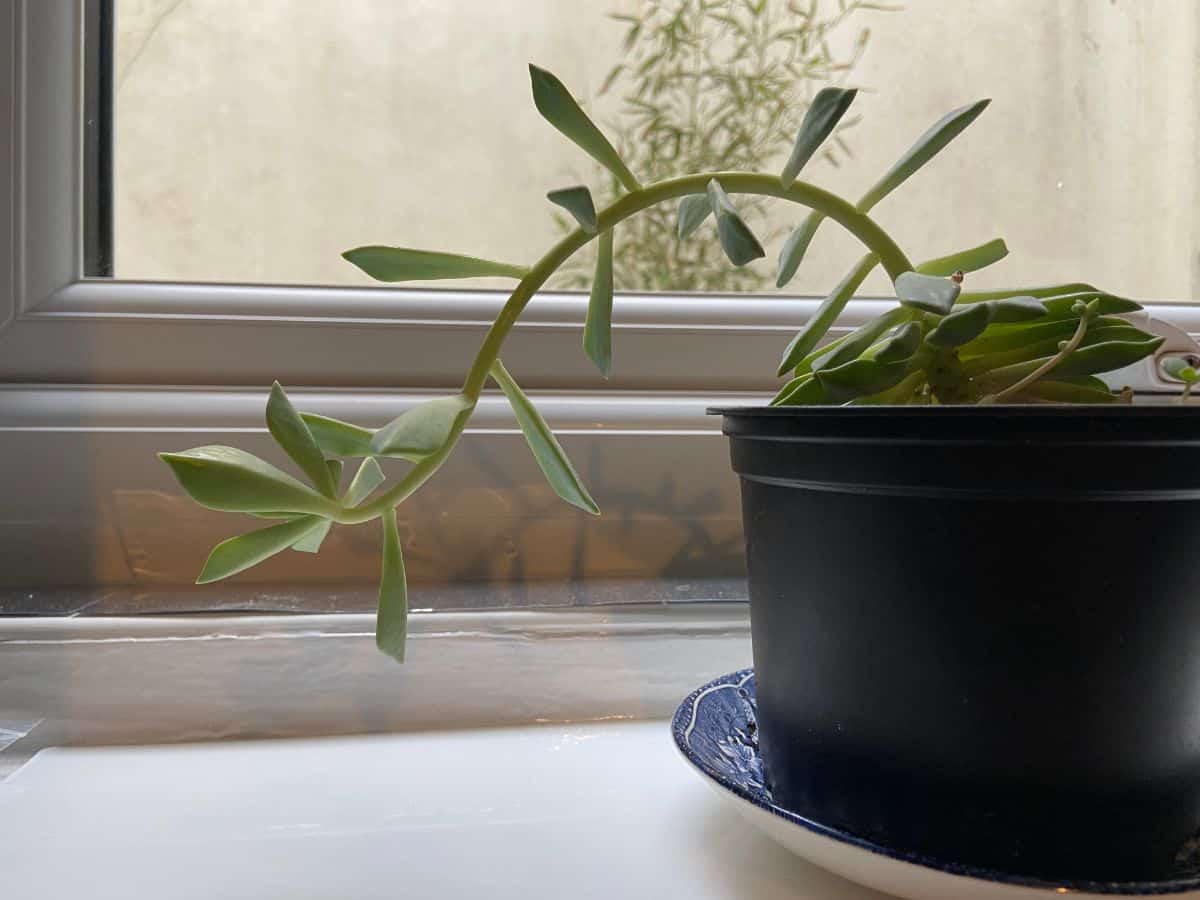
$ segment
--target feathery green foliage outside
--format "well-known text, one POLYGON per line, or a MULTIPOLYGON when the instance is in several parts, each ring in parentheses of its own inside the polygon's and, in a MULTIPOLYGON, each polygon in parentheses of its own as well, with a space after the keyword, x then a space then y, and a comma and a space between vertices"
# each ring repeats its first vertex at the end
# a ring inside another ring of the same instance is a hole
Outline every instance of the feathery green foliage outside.
MULTIPOLYGON (((870 43, 870 16, 901 10, 901 5, 863 0, 754 0, 657 0, 629 13, 614 13, 609 17, 623 30, 621 54, 602 83, 599 96, 620 102, 606 128, 624 159, 643 181, 658 181, 678 174, 721 171, 760 171, 782 164, 795 144, 802 120, 825 86, 848 78, 870 43)), ((738 292, 770 290, 775 275, 764 264, 733 268, 718 264, 723 254, 719 242, 707 233, 686 244, 668 240, 675 229, 674 209, 664 206, 648 209, 625 223, 613 263, 617 290, 738 292)), ((836 121, 828 140, 811 147, 812 163, 837 166, 853 157, 847 134, 853 120, 836 121)), ((766 244, 779 236, 760 197, 739 200, 739 215, 766 244)), ((591 254, 581 254, 561 270, 555 286, 585 290, 591 278, 591 254)), ((592 192, 607 204, 624 192, 621 184, 602 169, 597 169, 592 192)), ((566 231, 575 223, 561 216, 558 223, 566 231)))

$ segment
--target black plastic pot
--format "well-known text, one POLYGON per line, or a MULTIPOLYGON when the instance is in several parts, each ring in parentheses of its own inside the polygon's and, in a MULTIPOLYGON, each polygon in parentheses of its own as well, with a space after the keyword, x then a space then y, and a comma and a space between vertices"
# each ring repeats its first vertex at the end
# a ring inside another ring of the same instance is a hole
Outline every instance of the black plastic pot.
POLYGON ((1119 880, 1162 877, 1200 828, 1200 453, 1200 414, 1178 407, 878 407, 723 409, 724 427, 742 486, 761 750, 773 796, 782 806, 892 846, 1035 876, 1119 880))

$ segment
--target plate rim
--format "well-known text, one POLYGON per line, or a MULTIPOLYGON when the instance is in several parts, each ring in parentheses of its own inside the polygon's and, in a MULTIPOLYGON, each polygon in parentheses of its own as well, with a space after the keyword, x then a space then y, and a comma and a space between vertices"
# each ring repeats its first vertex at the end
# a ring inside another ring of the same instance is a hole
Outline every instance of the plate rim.
POLYGON ((693 690, 678 706, 671 720, 672 737, 677 749, 696 772, 720 789, 757 808, 811 833, 892 860, 954 876, 1016 887, 1061 893, 1118 896, 1162 896, 1183 895, 1200 889, 1200 876, 1159 881, 1131 881, 1111 882, 1080 880, 1053 881, 964 863, 884 845, 809 818, 756 796, 743 787, 709 768, 690 745, 689 738, 698 718, 699 700, 719 689, 741 687, 755 675, 751 666, 719 677, 693 690))

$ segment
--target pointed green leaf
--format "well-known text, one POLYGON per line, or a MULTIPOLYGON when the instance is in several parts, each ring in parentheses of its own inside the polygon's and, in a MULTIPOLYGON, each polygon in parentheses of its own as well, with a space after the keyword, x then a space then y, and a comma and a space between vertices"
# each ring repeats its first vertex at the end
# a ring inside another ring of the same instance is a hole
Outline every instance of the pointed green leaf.
POLYGON ((923 335, 921 326, 915 322, 909 322, 897 327, 882 345, 870 355, 878 363, 892 363, 910 360, 920 349, 923 335))
POLYGON ((1016 323, 1045 318, 1047 314, 1046 308, 1042 302, 1031 296, 1019 296, 1001 300, 987 301, 986 305, 991 309, 990 322, 994 324, 1003 324, 1016 323))
POLYGON ((571 504, 592 514, 599 514, 599 510, 550 428, 498 359, 491 368, 490 373, 507 398, 536 461, 549 483, 559 497, 571 504))
POLYGON ((348 507, 354 507, 361 503, 385 480, 385 476, 379 465, 373 457, 368 457, 363 461, 349 487, 342 503, 348 507))
POLYGON ((472 408, 472 404, 461 394, 427 401, 405 412, 376 432, 371 442, 371 455, 417 460, 437 452, 447 441, 459 416, 472 408))
POLYGON ((810 405, 821 404, 825 399, 824 388, 811 372, 791 380, 768 405, 777 406, 810 405))
POLYGON ((1020 402, 1034 400, 1045 402, 1077 404, 1098 403, 1117 403, 1120 398, 1105 386, 1098 389, 1083 385, 1061 381, 1039 380, 1011 398, 1013 402, 1020 402))
POLYGON ((683 198, 679 207, 677 225, 677 237, 681 240, 686 239, 701 225, 711 212, 712 208, 706 193, 705 195, 689 195, 683 198))
POLYGON ((859 396, 847 401, 847 405, 855 406, 866 405, 901 405, 911 402, 920 388, 926 383, 928 373, 921 368, 910 373, 895 385, 877 393, 859 396))
POLYGON ((611 325, 613 302, 613 232, 610 228, 599 236, 595 275, 592 283, 583 337, 583 345, 586 353, 602 374, 607 378, 611 367, 612 349, 611 325))
POLYGON ((844 309, 847 303, 878 262, 878 257, 873 254, 866 254, 825 299, 812 317, 791 341, 785 351, 777 373, 781 375, 798 365, 800 361, 813 351, 844 309))
POLYGON ((818 228, 824 219, 820 213, 813 211, 790 233, 781 250, 779 260, 779 270, 776 282, 777 288, 782 288, 788 284, 794 276, 818 228))
POLYGON ((812 370, 816 370, 836 367, 859 357, 879 339, 888 330, 908 320, 913 315, 911 311, 901 307, 896 307, 884 313, 854 330, 845 341, 812 362, 812 370))
POLYGON ((523 278, 529 270, 524 267, 454 254, 397 247, 379 246, 364 246, 343 252, 342 256, 372 278, 384 282, 451 279, 493 276, 523 278))
POLYGON ((912 146, 864 196, 856 206, 860 211, 867 212, 921 168, 978 117, 991 101, 985 99, 950 112, 924 133, 912 146))
POLYGON ((567 210, 575 219, 583 230, 589 234, 595 234, 597 229, 597 215, 592 196, 589 189, 585 186, 574 186, 568 188, 552 191, 547 194, 547 198, 553 203, 567 210))
POLYGON ((1134 301, 1104 292, 1092 290, 1053 296, 1042 300, 1049 318, 1079 318, 1074 308, 1076 301, 1088 302, 1099 300, 1095 315, 1118 315, 1142 310, 1142 306, 1134 301))
MULTIPOLYGON (((1149 340, 1127 341, 1106 341, 1077 349, 1051 371, 1055 379, 1070 375, 1084 375, 1108 372, 1123 368, 1152 355, 1164 343, 1165 337, 1156 337, 1149 340)), ((1004 386, 1015 383, 1038 369, 1054 355, 1047 356, 993 369, 980 375, 980 379, 991 385, 1004 386)))
POLYGON ((736 266, 742 266, 765 255, 763 248, 749 228, 740 217, 728 196, 717 180, 713 179, 708 183, 707 190, 710 205, 716 218, 720 243, 728 259, 736 266))
POLYGON ((332 498, 336 496, 336 488, 323 454, 306 424, 292 405, 281 385, 276 381, 271 390, 266 409, 266 423, 269 431, 278 444, 306 475, 315 487, 326 496, 332 498))
POLYGON ((639 190, 641 186, 608 140, 584 112, 561 81, 550 72, 530 64, 529 69, 534 102, 539 113, 560 132, 615 175, 628 192, 639 190))
MULTIPOLYGON (((1002 335, 994 336, 987 333, 960 350, 963 372, 968 375, 975 375, 1033 360, 1049 358, 1057 352, 1061 343, 1071 337, 1078 325, 1078 319, 1051 323, 1061 327, 1057 330, 1042 328, 1042 323, 1024 328, 1012 328, 1002 335), (980 348, 1005 348, 981 353, 980 348)), ((1134 327, 1124 320, 1102 317, 1089 327, 1081 343, 1083 347, 1115 341, 1136 343, 1152 340, 1154 336, 1134 327)), ((1056 371, 1056 379, 1062 380, 1061 374, 1056 371)))
POLYGON ((782 172, 781 180, 784 187, 788 188, 819 147, 833 131, 850 106, 857 92, 853 89, 825 87, 816 94, 803 119, 791 155, 782 172))
POLYGON ((340 487, 340 483, 344 467, 343 461, 339 459, 326 459, 326 465, 335 488, 335 496, 336 494, 336 489, 340 487))
POLYGON ((908 362, 881 362, 877 360, 860 358, 838 367, 814 372, 815 379, 820 383, 826 397, 833 402, 843 402, 860 396, 874 394, 895 386, 908 374, 908 362))
POLYGON ((959 304, 967 304, 985 301, 1006 299, 1019 296, 1029 296, 1038 299, 1097 290, 1094 286, 1084 283, 1066 283, 1066 284, 1025 288, 1013 288, 982 291, 965 291, 960 295, 959 304))
POLYGON ((399 662, 404 662, 407 631, 408 607, 406 577, 402 550, 397 527, 395 509, 382 514, 383 530, 382 561, 376 625, 376 646, 380 651, 399 662))
POLYGON ((1185 358, 1177 356, 1170 356, 1162 360, 1160 366, 1163 373, 1173 379, 1190 385, 1200 380, 1200 374, 1185 358))
MULTIPOLYGON (((851 333, 846 333, 837 338, 830 341, 811 351, 805 356, 801 358, 791 370, 792 376, 798 376, 810 373, 815 361, 843 344, 851 337, 851 333)), ((777 374, 782 375, 782 372, 777 374)))
POLYGON ((995 239, 984 244, 969 249, 921 263, 915 270, 920 273, 935 276, 950 276, 959 270, 965 273, 976 271, 996 263, 1008 255, 1008 250, 1003 239, 995 239))
POLYGON ((317 493, 291 476, 247 452, 234 448, 222 446, 203 446, 178 453, 164 453, 158 454, 172 469, 183 488, 200 505, 220 511, 331 514, 337 510, 332 501, 317 493))
POLYGON ((333 522, 326 518, 292 545, 292 550, 314 554, 319 552, 321 545, 331 529, 333 522))
POLYGON ((1080 348, 1065 359, 1062 364, 1053 370, 1055 376, 1097 374, 1123 368, 1154 354, 1165 341, 1165 337, 1154 337, 1149 340, 1131 341, 1108 341, 1080 348))
POLYGON ((300 518, 231 538, 217 545, 208 558, 196 584, 210 583, 241 572, 288 548, 322 524, 322 519, 312 516, 305 516, 300 518))
POLYGON ((959 284, 946 278, 924 275, 914 272, 904 272, 895 280, 895 287, 898 298, 903 305, 927 312, 944 315, 950 312, 961 289, 959 284))
POLYGON ((300 414, 322 452, 333 456, 354 457, 363 457, 371 454, 370 445, 374 432, 358 426, 338 420, 310 413, 300 414))
POLYGON ((945 348, 959 347, 978 337, 990 323, 992 308, 988 303, 968 305, 959 309, 946 316, 926 337, 927 342, 934 346, 945 348))

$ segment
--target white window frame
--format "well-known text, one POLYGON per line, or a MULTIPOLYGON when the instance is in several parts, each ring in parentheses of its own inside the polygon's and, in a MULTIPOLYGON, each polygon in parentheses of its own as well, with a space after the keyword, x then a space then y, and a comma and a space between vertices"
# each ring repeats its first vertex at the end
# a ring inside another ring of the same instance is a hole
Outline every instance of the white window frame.
MULTIPOLYGON (((51 470, 49 461, 86 452, 87 435, 103 435, 114 455, 124 433, 163 433, 165 447, 180 444, 185 433, 211 438, 224 433, 262 432, 256 415, 247 411, 276 377, 325 414, 379 425, 429 391, 456 390, 506 294, 496 291, 164 283, 83 278, 83 0, 12 0, 0 15, 0 114, 9 120, 11 140, 0 147, 0 220, 0 472, 0 487, 16 516, 47 503, 86 519, 94 508, 72 505, 73 491, 104 497, 132 484, 168 484, 145 480, 146 459, 109 467, 85 483, 51 470), (4 440, 4 434, 36 435, 48 450, 30 459, 28 444, 4 440)), ((600 379, 579 348, 587 296, 579 293, 543 292, 534 300, 509 339, 506 358, 524 385, 535 392, 553 424, 567 426, 573 454, 606 447, 613 435, 643 434, 648 440, 636 463, 649 491, 669 477, 696 436, 718 437, 720 422, 703 414, 710 404, 761 403, 778 384, 771 369, 787 339, 815 310, 820 297, 620 294, 614 312, 617 364, 611 381, 600 379)), ((480 439, 513 432, 504 403, 486 398, 472 429, 480 439)), ((1200 305, 1155 304, 1148 310, 1193 334, 1200 332, 1200 305)), ((851 303, 833 331, 845 331, 880 313, 891 301, 863 299, 851 303)), ((515 456, 510 442, 496 448, 498 464, 523 472, 529 461, 515 456)), ((711 485, 679 485, 681 506, 711 485)), ((6 580, 41 577, 43 570, 18 568, 6 580)), ((79 580, 89 573, 67 569, 63 578, 79 580)), ((725 468, 711 478, 734 480, 725 468)), ((37 552, 35 532, 24 550, 37 552)))

